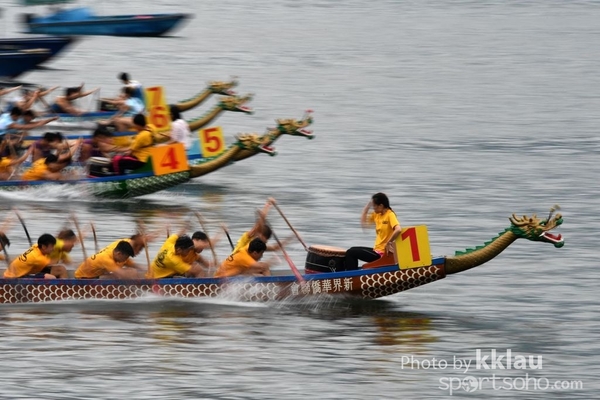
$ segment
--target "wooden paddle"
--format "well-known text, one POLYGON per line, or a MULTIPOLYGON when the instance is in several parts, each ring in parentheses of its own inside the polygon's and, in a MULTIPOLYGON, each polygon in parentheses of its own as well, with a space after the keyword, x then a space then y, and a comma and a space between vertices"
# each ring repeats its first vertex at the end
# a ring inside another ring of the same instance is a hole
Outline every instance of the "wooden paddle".
POLYGON ((221 226, 227 237, 227 238, 232 250, 236 247, 234 245, 233 243, 227 228, 225 224, 221 224, 221 226))
POLYGON ((90 224, 94 240, 95 246, 95 252, 98 253, 99 251, 97 236, 94 224, 93 222, 90 222, 90 224))
POLYGON ((209 246, 213 256, 214 264, 215 268, 218 264, 218 261, 217 256, 209 236, 205 226, 204 219, 201 214, 197 211, 194 212, 205 234, 207 235, 208 239, 209 246))
POLYGON ((74 213, 71 213, 71 218, 76 228, 78 235, 79 241, 81 245, 84 258, 84 263, 86 263, 86 265, 88 261, 87 252, 85 248, 83 237, 79 224, 78 220, 74 213))
MULTIPOLYGON (((296 278, 299 282, 305 282, 305 280, 302 276, 297 268, 287 253, 281 242, 275 233, 275 232, 272 227, 273 226, 268 225, 271 230, 272 235, 276 241, 280 248, 284 256, 296 278)), ((267 224, 267 222, 265 219, 265 223, 267 224)))
POLYGON ((148 276, 152 276, 151 271, 151 266, 148 248, 147 244, 146 231, 144 222, 140 219, 137 220, 138 228, 138 232, 141 234, 144 248, 147 261, 147 268, 148 276))
POLYGON ((30 246, 33 246, 33 244, 30 236, 23 219, 16 208, 13 208, 13 209, 23 228, 27 237, 30 246))
POLYGON ((308 251, 308 247, 307 246, 298 233, 293 227, 275 201, 270 202, 277 210, 288 226, 295 235, 306 251, 308 251))

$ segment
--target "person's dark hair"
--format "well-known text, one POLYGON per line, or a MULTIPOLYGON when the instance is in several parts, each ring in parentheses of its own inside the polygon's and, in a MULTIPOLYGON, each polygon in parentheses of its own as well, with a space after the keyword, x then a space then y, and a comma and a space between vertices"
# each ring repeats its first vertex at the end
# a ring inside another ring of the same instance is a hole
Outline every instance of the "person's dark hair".
POLYGON ((10 241, 6 235, 5 233, 0 232, 0 242, 4 248, 5 248, 10 246, 10 241))
POLYGON ((262 252, 266 250, 266 246, 265 242, 258 238, 254 238, 250 243, 248 247, 248 251, 249 253, 256 252, 262 252))
POLYGON ((27 110, 22 114, 24 117, 29 116, 33 119, 36 118, 36 114, 33 110, 29 109, 30 110, 27 110))
POLYGON ((64 139, 64 137, 61 132, 54 132, 54 140, 52 141, 58 141, 62 142, 64 139))
POLYGON ((173 105, 170 105, 170 110, 171 120, 174 121, 175 121, 182 118, 181 115, 179 108, 175 105, 171 104, 173 105))
POLYGON ((270 239, 271 235, 272 235, 272 231, 270 227, 268 225, 264 224, 262 227, 262 235, 266 240, 270 239))
POLYGON ((391 209, 388 197, 383 193, 379 192, 380 193, 377 193, 372 196, 372 200, 374 205, 383 205, 386 209, 391 209))
POLYGON ((135 89, 132 87, 131 87, 128 86, 123 88, 123 93, 124 93, 130 97, 134 97, 135 93, 135 89))
POLYGON ((134 252, 133 248, 130 243, 129 243, 125 241, 120 241, 117 245, 114 250, 124 254, 130 257, 134 257, 134 252))
POLYGON ((44 164, 47 165, 51 163, 58 162, 58 157, 54 154, 49 154, 46 158, 44 164))
POLYGON ((65 92, 65 96, 68 97, 73 94, 79 93, 80 92, 80 88, 78 87, 68 87, 70 88, 66 88, 65 92))
POLYGON ((112 132, 104 125, 99 124, 97 128, 95 130, 93 134, 93 137, 101 137, 99 136, 106 137, 112 137, 114 136, 112 132))
POLYGON ((136 114, 133 119, 133 123, 138 126, 142 127, 146 126, 146 117, 142 114, 136 114))
POLYGON ((122 73, 120 73, 118 77, 121 81, 126 82, 128 82, 130 79, 129 74, 124 72, 122 73))
POLYGON ((11 109, 10 114, 12 116, 19 116, 23 115, 23 111, 20 107, 16 106, 15 106, 11 109))
POLYGON ((76 238, 76 235, 73 230, 69 229, 63 229, 58 233, 57 238, 63 240, 68 239, 72 239, 76 238))
POLYGON ((51 142, 55 140, 55 133, 53 132, 45 132, 43 139, 49 142, 51 142))
POLYGON ((185 236, 179 236, 174 245, 175 249, 176 249, 186 250, 191 248, 195 245, 194 244, 192 240, 189 236, 183 235, 185 236))
POLYGON ((197 231, 195 232, 194 232, 191 238, 196 240, 209 241, 209 239, 207 235, 203 232, 201 231, 197 231))
POLYGON ((38 239, 37 243, 39 247, 50 245, 55 245, 56 243, 56 239, 53 235, 49 234, 42 234, 38 239))

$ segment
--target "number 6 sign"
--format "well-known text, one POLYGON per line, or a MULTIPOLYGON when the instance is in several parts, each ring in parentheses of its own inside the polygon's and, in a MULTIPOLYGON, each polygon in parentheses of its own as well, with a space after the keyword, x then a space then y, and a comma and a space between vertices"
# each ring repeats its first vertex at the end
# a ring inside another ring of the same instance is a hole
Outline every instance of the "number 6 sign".
POLYGON ((170 111, 167 107, 165 99, 165 94, 162 86, 157 86, 153 87, 145 88, 147 103, 147 109, 149 113, 148 118, 148 122, 156 127, 158 132, 170 131, 171 127, 170 111))
POLYGON ((398 263, 401 269, 407 269, 431 265, 432 260, 430 250, 427 227, 425 225, 403 228, 401 234, 396 240, 396 251, 398 263))

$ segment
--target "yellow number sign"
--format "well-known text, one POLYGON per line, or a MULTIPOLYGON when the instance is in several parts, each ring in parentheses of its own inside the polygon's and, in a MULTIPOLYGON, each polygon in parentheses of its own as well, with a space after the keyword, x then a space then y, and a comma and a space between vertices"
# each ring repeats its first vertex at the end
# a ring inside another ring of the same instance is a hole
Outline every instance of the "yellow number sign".
POLYGON ((148 112, 148 123, 152 124, 156 127, 158 132, 162 132, 169 131, 171 128, 170 112, 165 101, 165 94, 162 86, 156 86, 154 87, 149 87, 145 89, 146 99, 146 105, 148 112))
POLYGON ((208 158, 217 156, 222 153, 225 149, 225 142, 223 137, 223 133, 221 127, 210 127, 199 130, 199 135, 201 146, 202 155, 204 158, 208 158))
POLYGON ((164 146, 156 146, 151 149, 151 153, 153 170, 155 175, 161 175, 178 172, 185 171, 189 169, 188 163, 184 146, 181 142, 164 146))
POLYGON ((432 260, 430 250, 427 227, 425 225, 403 228, 401 234, 396 240, 396 251, 398 262, 400 269, 407 269, 431 265, 432 260))

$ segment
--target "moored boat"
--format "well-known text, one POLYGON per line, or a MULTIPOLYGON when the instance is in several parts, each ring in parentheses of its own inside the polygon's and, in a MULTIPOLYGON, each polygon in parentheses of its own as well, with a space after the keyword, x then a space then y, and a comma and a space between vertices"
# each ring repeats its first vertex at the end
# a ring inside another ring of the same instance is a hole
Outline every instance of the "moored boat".
POLYGON ((338 295, 368 299, 384 297, 440 280, 451 274, 459 273, 484 264, 497 256, 519 238, 551 244, 558 249, 565 244, 561 235, 549 232, 562 224, 563 219, 561 214, 552 215, 553 208, 546 220, 539 219, 536 215, 519 217, 514 214, 509 218, 511 225, 497 236, 482 246, 456 252, 454 256, 435 257, 425 265, 414 267, 406 267, 395 262, 393 257, 385 257, 380 260, 363 265, 362 269, 351 271, 337 271, 326 273, 305 274, 299 279, 292 273, 267 277, 229 278, 222 279, 210 278, 178 278, 151 280, 88 280, 66 279, 51 280, 39 279, 0 279, 0 303, 8 304, 90 299, 130 299, 152 294, 170 297, 214 297, 222 295, 235 296, 238 300, 251 301, 266 301, 312 297, 326 295, 338 295))

